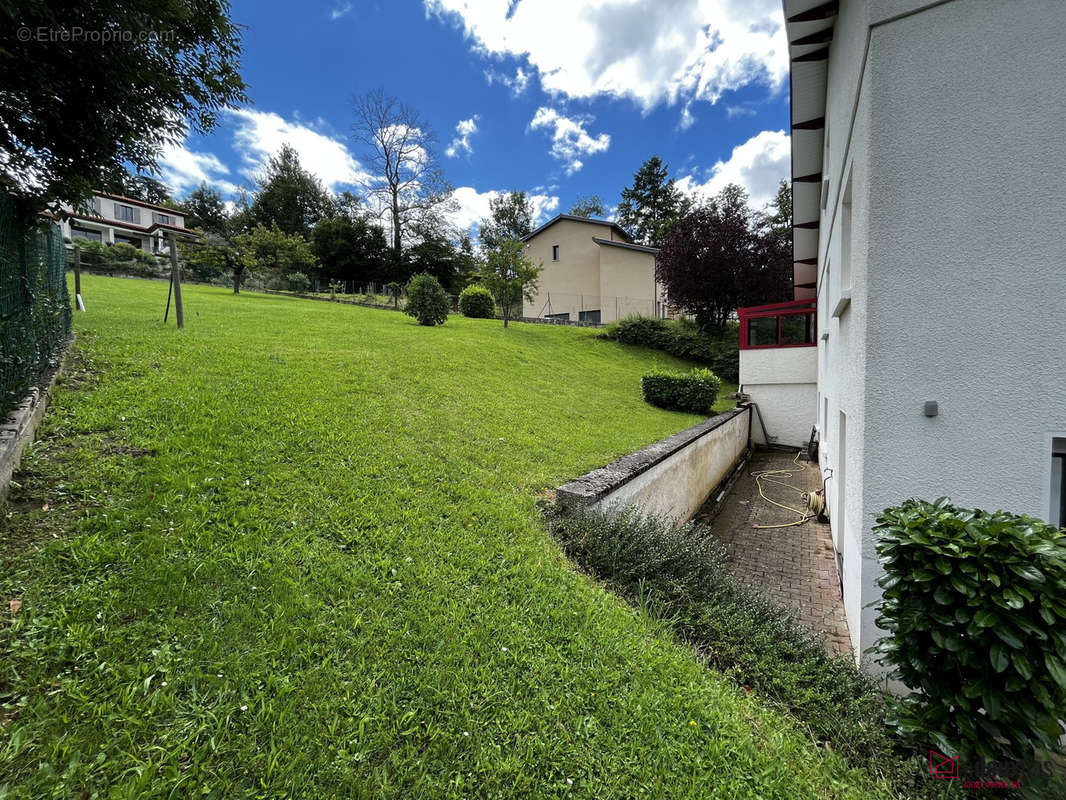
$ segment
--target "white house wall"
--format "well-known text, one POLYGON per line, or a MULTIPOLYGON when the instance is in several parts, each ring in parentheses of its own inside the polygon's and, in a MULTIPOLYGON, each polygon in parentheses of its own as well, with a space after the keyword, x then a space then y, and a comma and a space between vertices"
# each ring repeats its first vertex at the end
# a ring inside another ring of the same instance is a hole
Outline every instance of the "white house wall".
POLYGON ((826 480, 827 506, 839 561, 844 603, 853 646, 859 657, 871 642, 862 632, 863 608, 869 597, 869 588, 880 568, 866 546, 868 539, 863 507, 867 338, 867 222, 870 194, 868 171, 870 86, 863 69, 869 8, 865 2, 843 2, 836 23, 827 76, 826 147, 823 175, 829 181, 825 207, 820 217, 820 254, 818 268, 818 393, 816 401, 820 443, 819 462, 826 480), (844 188, 851 178, 851 231, 849 248, 843 246, 842 223, 844 188), (850 250, 850 287, 842 285, 841 258, 850 250), (851 302, 834 316, 845 290, 850 292, 851 302), (841 412, 846 416, 846 437, 841 437, 841 412))
POLYGON ((879 597, 873 526, 880 511, 907 498, 949 496, 959 504, 1047 516, 1051 437, 1066 430, 1066 241, 1058 230, 1066 212, 1059 165, 1066 163, 1066 140, 1060 132, 1066 85, 1061 79, 1061 32, 1066 29, 1066 4, 1051 0, 1022 0, 1009 4, 980 0, 958 0, 937 4, 885 0, 876 4, 842 1, 830 52, 827 117, 829 189, 821 226, 818 298, 820 320, 818 409, 822 466, 845 481, 828 480, 828 504, 842 565, 845 605, 854 644, 860 653, 876 641, 875 610, 865 606, 879 597), (838 319, 830 315, 841 298, 842 188, 851 174, 851 300, 838 319), (840 411, 846 414, 846 463, 840 463, 840 411), (923 416, 926 400, 938 401, 939 416, 923 416))
MULTIPOLYGON (((817 350, 811 346, 786 348, 746 349, 740 351, 740 373, 743 390, 757 405, 771 443, 802 447, 806 445, 815 421, 816 406, 817 350)), ((752 437, 756 444, 766 444, 758 416, 752 424, 752 437)))

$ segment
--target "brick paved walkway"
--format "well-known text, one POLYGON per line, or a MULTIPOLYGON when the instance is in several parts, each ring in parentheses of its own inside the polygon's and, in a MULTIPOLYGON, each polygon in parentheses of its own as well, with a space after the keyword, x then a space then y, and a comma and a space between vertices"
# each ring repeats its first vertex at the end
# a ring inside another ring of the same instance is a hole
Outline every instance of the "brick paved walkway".
POLYGON ((841 596, 836 562, 829 525, 812 520, 798 526, 768 529, 752 528, 757 524, 776 524, 797 519, 795 514, 768 503, 760 494, 752 472, 774 469, 790 469, 794 477, 770 476, 798 487, 799 491, 764 480, 764 492, 773 499, 798 509, 803 509, 800 491, 812 491, 821 487, 821 474, 816 464, 809 464, 801 457, 800 462, 807 467, 804 471, 793 464, 794 453, 757 451, 724 499, 716 515, 697 514, 697 518, 710 523, 715 535, 726 547, 732 560, 732 572, 740 580, 760 590, 776 602, 793 610, 799 622, 825 641, 828 651, 851 654, 851 646, 841 596))

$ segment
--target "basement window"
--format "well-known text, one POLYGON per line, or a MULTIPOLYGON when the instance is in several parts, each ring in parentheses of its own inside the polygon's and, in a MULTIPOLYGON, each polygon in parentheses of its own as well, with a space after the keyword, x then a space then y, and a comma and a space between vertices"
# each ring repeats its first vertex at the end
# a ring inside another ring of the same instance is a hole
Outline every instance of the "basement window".
POLYGON ((559 261, 559 245, 552 245, 552 261, 559 261))

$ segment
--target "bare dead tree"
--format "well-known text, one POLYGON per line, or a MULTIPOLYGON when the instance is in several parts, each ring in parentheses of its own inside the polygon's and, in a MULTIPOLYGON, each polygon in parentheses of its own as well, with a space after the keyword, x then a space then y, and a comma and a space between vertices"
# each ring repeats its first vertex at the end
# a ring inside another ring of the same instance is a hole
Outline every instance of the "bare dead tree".
POLYGON ((378 89, 355 98, 353 131, 355 139, 365 147, 364 164, 370 174, 363 184, 370 206, 379 208, 379 213, 391 221, 393 252, 399 260, 405 235, 409 235, 417 228, 433 222, 453 208, 452 188, 445 179, 437 161, 435 150, 435 138, 427 123, 413 109, 378 89))

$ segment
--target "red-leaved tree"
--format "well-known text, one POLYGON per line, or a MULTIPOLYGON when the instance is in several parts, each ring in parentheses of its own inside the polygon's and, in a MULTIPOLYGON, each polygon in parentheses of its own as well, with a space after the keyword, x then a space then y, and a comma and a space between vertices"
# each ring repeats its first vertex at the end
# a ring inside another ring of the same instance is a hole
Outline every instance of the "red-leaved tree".
POLYGON ((791 264, 791 244, 779 228, 768 223, 769 218, 752 210, 748 203, 748 195, 742 187, 730 184, 708 202, 698 207, 673 225, 656 258, 655 277, 665 288, 668 301, 671 305, 695 316, 701 328, 710 331, 722 331, 731 314, 739 307, 792 299, 791 264))

